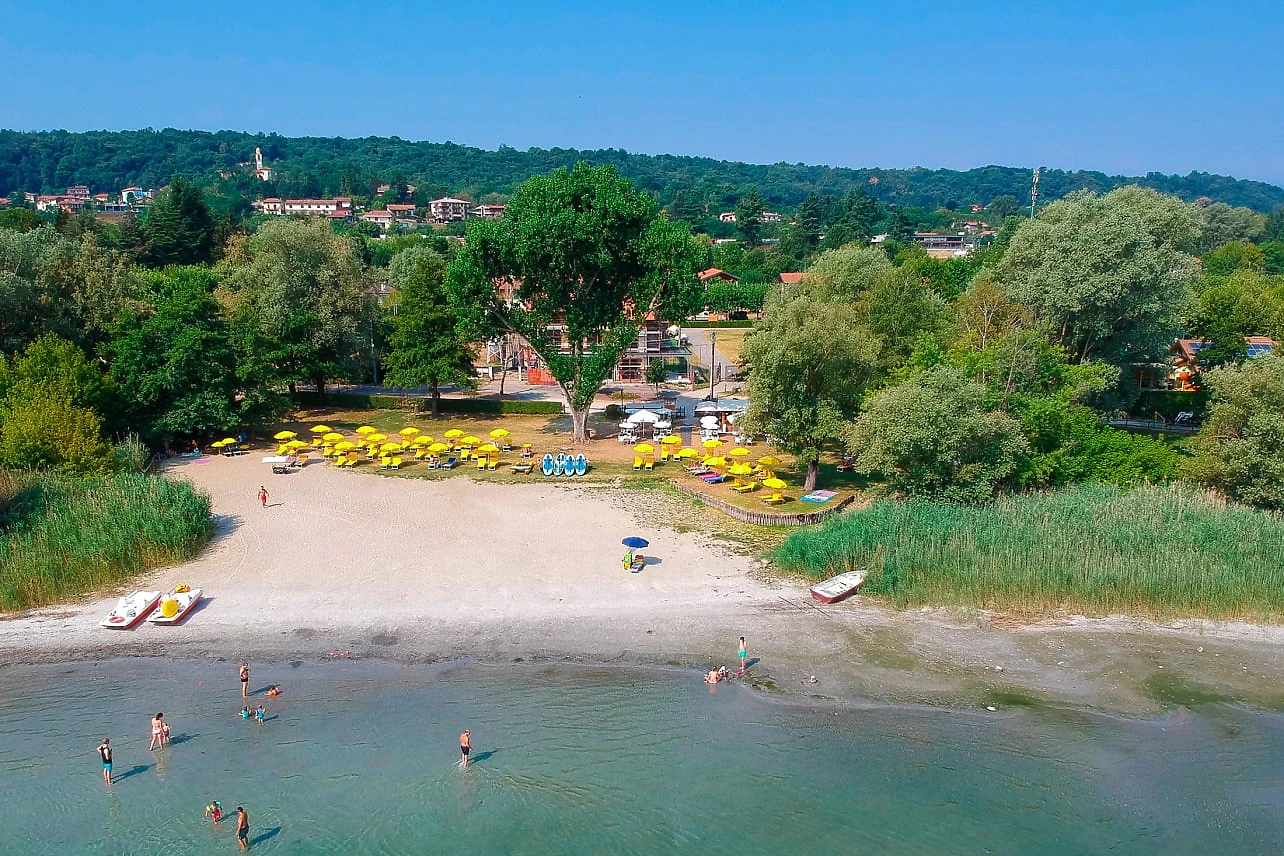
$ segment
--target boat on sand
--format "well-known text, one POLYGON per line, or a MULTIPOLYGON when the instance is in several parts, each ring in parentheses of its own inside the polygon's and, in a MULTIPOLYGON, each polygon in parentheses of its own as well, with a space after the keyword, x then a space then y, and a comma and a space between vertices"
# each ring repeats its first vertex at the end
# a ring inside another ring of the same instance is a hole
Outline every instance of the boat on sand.
POLYGON ((100 623, 101 627, 116 629, 131 629, 136 626, 154 609, 161 597, 161 591, 136 591, 128 595, 120 597, 114 608, 100 623))
POLYGON ((849 597, 863 583, 868 573, 862 569, 858 569, 840 574, 817 584, 811 587, 811 593, 813 597, 825 603, 834 603, 849 597))
POLYGON ((197 604, 201 600, 202 590, 181 585, 176 587, 174 591, 161 598, 159 606, 147 620, 152 623, 159 624, 175 624, 182 620, 197 604))

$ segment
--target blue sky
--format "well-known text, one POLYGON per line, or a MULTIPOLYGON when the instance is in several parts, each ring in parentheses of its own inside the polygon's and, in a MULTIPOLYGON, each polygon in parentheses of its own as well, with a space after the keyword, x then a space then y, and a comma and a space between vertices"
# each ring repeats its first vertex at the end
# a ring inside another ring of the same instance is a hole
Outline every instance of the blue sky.
POLYGON ((0 2, 0 126, 23 129, 220 128, 331 136, 393 135, 482 146, 619 147, 638 152, 696 154, 755 162, 784 161, 856 166, 965 168, 988 164, 1098 169, 1122 173, 1209 171, 1284 184, 1284 26, 1279 2, 1157 2, 1153 0, 941 3, 900 2, 570 3, 316 2, 312 3, 0 2))

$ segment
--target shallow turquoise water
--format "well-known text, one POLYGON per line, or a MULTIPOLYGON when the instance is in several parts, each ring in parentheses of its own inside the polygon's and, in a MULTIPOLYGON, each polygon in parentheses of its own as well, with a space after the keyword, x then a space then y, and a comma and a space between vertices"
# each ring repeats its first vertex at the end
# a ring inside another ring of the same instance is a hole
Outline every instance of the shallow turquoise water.
POLYGON ((242 721, 235 663, 116 662, 0 669, 0 849, 34 853, 233 853, 233 823, 214 827, 201 817, 204 803, 219 798, 228 812, 241 803, 250 811, 254 852, 518 854, 811 853, 912 854, 1279 853, 1284 846, 1284 719, 1275 715, 1213 705, 1148 722, 1062 711, 1027 711, 1010 715, 881 706, 843 709, 786 704, 732 684, 711 690, 689 673, 534 667, 411 667, 371 661, 254 665, 252 689, 279 681, 286 689, 262 727, 242 721), (148 753, 148 718, 163 709, 178 739, 169 749, 148 753), (117 782, 105 787, 94 748, 104 735, 113 738, 117 782), (458 769, 457 735, 466 726, 473 730, 475 764, 458 769))

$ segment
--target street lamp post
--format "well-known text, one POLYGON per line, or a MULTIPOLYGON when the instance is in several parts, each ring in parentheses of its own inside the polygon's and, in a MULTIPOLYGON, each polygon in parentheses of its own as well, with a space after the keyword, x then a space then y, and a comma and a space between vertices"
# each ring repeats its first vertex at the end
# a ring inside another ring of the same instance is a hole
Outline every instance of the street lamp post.
POLYGON ((711 330, 711 357, 709 373, 710 373, 710 399, 715 401, 715 391, 714 387, 715 383, 716 351, 716 330, 711 330))

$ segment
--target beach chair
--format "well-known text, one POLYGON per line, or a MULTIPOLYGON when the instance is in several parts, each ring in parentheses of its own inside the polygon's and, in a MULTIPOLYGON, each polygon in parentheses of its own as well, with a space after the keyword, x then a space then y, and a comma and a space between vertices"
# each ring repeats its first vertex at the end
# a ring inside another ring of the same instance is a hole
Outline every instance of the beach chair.
POLYGON ((643 459, 640 455, 636 455, 634 459, 633 464, 633 470, 641 470, 644 463, 643 459))
POLYGON ((487 470, 496 470, 499 462, 498 453, 490 453, 487 459, 487 470))
POLYGON ((394 456, 391 460, 390 464, 390 468, 395 470, 400 468, 403 462, 403 458, 399 456, 394 456))
POLYGON ((485 455, 479 453, 474 456, 475 463, 478 470, 482 470, 486 469, 487 459, 485 455))
POLYGON ((415 460, 423 460, 428 453, 426 447, 421 446, 415 450, 414 457, 415 460))
POLYGON ((442 464, 441 468, 450 470, 455 468, 459 464, 459 460, 457 457, 451 456, 442 464))
POLYGON ((534 465, 531 463, 516 463, 511 465, 511 469, 514 474, 528 474, 533 471, 534 465))
POLYGON ((534 456, 532 444, 526 442, 522 447, 521 451, 518 455, 522 458, 531 458, 534 456))
POLYGON ((732 486, 732 489, 738 493, 743 494, 756 490, 758 486, 757 482, 751 481, 732 486))
POLYGON ((441 469, 441 462, 438 456, 434 454, 430 454, 426 459, 428 469, 441 469))
POLYGON ((785 502, 784 496, 778 492, 762 498, 763 504, 774 505, 781 504, 785 502))
POLYGON ((645 456, 644 467, 645 471, 654 471, 655 462, 654 455, 650 453, 645 456))
POLYGON ((354 467, 360 459, 359 454, 354 451, 348 453, 346 464, 347 467, 354 467))
POLYGON ((297 466, 301 468, 305 466, 309 459, 309 455, 305 453, 297 455, 297 466))
POLYGON ((385 469, 390 468, 392 460, 391 456, 385 455, 380 458, 380 468, 385 469))
POLYGON ((279 456, 283 456, 287 455, 289 451, 289 446, 285 443, 280 444, 276 453, 279 456))

